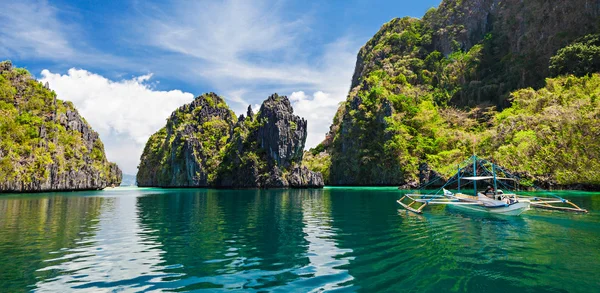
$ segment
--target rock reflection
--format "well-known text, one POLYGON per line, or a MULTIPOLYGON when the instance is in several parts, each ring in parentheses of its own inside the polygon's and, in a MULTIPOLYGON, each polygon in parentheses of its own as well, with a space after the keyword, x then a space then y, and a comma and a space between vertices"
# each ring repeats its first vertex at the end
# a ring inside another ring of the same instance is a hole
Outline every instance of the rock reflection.
POLYGON ((87 245, 84 241, 97 232, 97 222, 102 206, 108 199, 96 197, 83 197, 61 196, 56 193, 52 196, 24 196, 8 198, 0 198, 0 291, 12 292, 21 291, 30 288, 39 281, 55 277, 62 272, 51 270, 43 270, 56 258, 61 256, 65 251, 87 245))
POLYGON ((310 261, 305 257, 307 244, 303 234, 302 198, 285 190, 179 190, 167 196, 148 196, 139 198, 140 219, 148 237, 152 237, 161 243, 166 264, 175 267, 172 271, 182 275, 176 283, 182 286, 181 290, 189 290, 203 288, 245 289, 250 288, 257 289, 285 284, 299 277, 292 270, 307 265, 310 261))
POLYGON ((266 291, 299 292, 329 290, 354 291, 431 292, 464 291, 506 292, 591 291, 600 285, 593 277, 600 269, 600 247, 598 226, 600 215, 595 207, 600 195, 572 199, 586 202, 591 212, 586 215, 540 212, 532 212, 520 217, 500 218, 462 212, 445 207, 432 208, 422 215, 409 214, 394 203, 399 194, 395 188, 332 188, 323 190, 217 190, 195 189, 120 189, 112 191, 78 193, 74 196, 58 194, 0 198, 0 291, 14 292, 27 290, 61 292, 77 289, 90 292, 105 291, 191 291, 201 289, 212 291, 266 291))
POLYGON ((91 291, 102 291, 108 288, 135 288, 135 290, 149 290, 161 287, 161 279, 166 277, 173 276, 162 263, 162 256, 161 244, 157 242, 151 237, 146 237, 147 233, 140 227, 139 222, 135 196, 122 196, 122 197, 106 199, 101 209, 101 213, 95 228, 95 233, 82 238, 77 247, 53 252, 55 258, 46 260, 48 265, 38 271, 45 272, 58 272, 60 276, 39 281, 35 286, 42 291, 59 292, 66 288, 79 289, 87 289, 91 291))

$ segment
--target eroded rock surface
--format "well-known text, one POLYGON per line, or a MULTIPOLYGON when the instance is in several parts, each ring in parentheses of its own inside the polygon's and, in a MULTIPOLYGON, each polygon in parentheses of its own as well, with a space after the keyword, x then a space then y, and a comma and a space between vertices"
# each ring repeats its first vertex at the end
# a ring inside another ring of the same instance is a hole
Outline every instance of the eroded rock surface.
POLYGON ((0 125, 3 130, 0 137, 0 192, 34 192, 68 190, 85 190, 102 189, 108 186, 119 186, 122 176, 121 171, 115 163, 107 162, 104 147, 98 135, 78 112, 70 102, 65 102, 58 99, 47 83, 43 85, 32 78, 26 70, 13 67, 9 61, 0 62, 0 89, 4 94, 0 99, 4 103, 0 125))

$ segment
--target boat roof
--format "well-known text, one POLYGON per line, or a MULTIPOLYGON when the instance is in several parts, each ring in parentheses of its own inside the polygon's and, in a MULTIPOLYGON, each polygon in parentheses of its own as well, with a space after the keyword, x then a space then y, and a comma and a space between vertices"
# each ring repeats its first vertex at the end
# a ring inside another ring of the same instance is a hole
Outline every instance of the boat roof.
MULTIPOLYGON (((475 181, 482 180, 492 179, 495 177, 493 176, 474 176, 472 177, 460 177, 460 179, 471 180, 475 181)), ((497 177, 495 178, 498 180, 511 180, 515 181, 517 180, 513 178, 497 177)))

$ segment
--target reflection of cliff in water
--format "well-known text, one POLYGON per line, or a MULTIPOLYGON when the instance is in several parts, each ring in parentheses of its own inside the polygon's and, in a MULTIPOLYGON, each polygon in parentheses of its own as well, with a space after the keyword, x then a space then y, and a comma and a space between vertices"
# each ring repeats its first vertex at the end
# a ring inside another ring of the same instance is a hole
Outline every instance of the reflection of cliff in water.
POLYGON ((32 197, 20 196, 20 197, 0 199, 0 291, 12 292, 21 291, 32 286, 41 279, 46 279, 55 275, 55 272, 46 270, 36 271, 52 264, 49 260, 57 257, 57 255, 48 253, 82 246, 78 242, 97 231, 96 221, 99 216, 102 205, 106 198, 95 197, 59 196, 32 197), (10 287, 3 283, 2 280, 11 280, 10 287))
POLYGON ((344 259, 348 260, 347 264, 336 267, 345 270, 353 277, 348 283, 367 292, 372 292, 385 290, 403 292, 412 287, 394 288, 394 284, 402 281, 407 275, 399 274, 406 260, 404 244, 406 236, 403 231, 401 220, 398 215, 394 201, 397 196, 397 191, 390 192, 378 189, 371 190, 367 189, 338 188, 329 190, 331 209, 331 228, 336 231, 335 241, 340 250, 346 251, 343 255, 344 259))
POLYGON ((82 239, 78 248, 70 250, 61 250, 56 259, 61 261, 54 265, 46 268, 44 270, 60 271, 62 276, 37 283, 37 287, 46 292, 61 292, 64 288, 83 289, 94 291, 102 291, 108 288, 118 288, 125 291, 132 290, 138 291, 142 288, 149 290, 160 289, 166 282, 156 282, 161 279, 166 279, 172 276, 163 264, 161 245, 151 237, 147 237, 147 232, 140 227, 136 206, 137 197, 128 195, 111 198, 111 204, 104 204, 99 218, 95 234, 82 239))
MULTIPOLYGON (((458 291, 519 292, 531 288, 544 292, 548 288, 579 288, 575 282, 584 283, 584 288, 594 287, 594 279, 582 281, 580 275, 591 275, 600 270, 600 264, 581 264, 579 260, 584 253, 587 258, 592 250, 600 259, 600 231, 593 227, 595 215, 583 215, 555 212, 543 212, 531 211, 520 217, 494 217, 479 213, 471 213, 447 207, 432 208, 422 215, 411 213, 392 204, 398 197, 398 192, 338 190, 333 189, 331 193, 332 227, 337 230, 337 243, 340 248, 352 250, 347 255, 350 264, 339 267, 346 270, 354 277, 351 284, 368 292, 386 290, 392 291, 441 292, 451 290, 458 291)), ((600 196, 590 197, 568 197, 575 202, 594 206, 600 196)))
POLYGON ((168 266, 174 266, 170 272, 183 274, 189 280, 182 282, 186 289, 227 287, 225 288, 258 288, 283 284, 299 277, 290 270, 307 265, 309 260, 305 256, 307 244, 303 234, 302 197, 291 195, 295 191, 283 190, 211 190, 197 189, 179 191, 161 195, 151 195, 137 198, 140 223, 147 236, 162 244, 163 258, 168 266))

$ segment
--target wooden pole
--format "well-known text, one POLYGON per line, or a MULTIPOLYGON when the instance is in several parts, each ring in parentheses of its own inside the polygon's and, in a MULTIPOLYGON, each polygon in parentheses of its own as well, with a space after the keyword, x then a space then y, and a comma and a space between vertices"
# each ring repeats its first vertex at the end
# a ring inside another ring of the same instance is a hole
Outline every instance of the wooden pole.
MULTIPOLYGON (((474 163, 473 161, 473 176, 475 177, 477 176, 477 172, 476 168, 477 168, 476 164, 476 160, 477 160, 475 153, 473 156, 474 163)), ((473 180, 474 186, 474 196, 477 196, 477 180, 473 180)))
POLYGON ((458 182, 458 193, 460 193, 460 164, 457 166, 458 170, 457 174, 458 182))
POLYGON ((497 182, 495 168, 495 164, 492 162, 493 181, 494 183, 494 195, 498 194, 497 193, 497 182))

